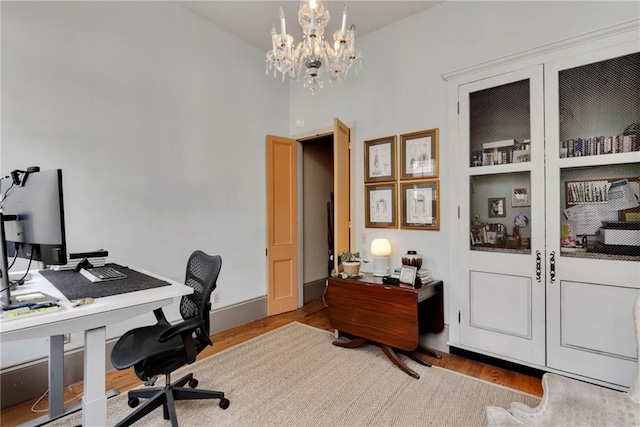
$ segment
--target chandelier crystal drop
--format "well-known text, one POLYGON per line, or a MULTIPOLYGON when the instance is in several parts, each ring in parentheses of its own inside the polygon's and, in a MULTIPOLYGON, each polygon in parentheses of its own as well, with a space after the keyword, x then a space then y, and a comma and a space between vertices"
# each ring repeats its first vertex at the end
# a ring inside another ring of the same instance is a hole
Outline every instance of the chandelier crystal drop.
POLYGON ((286 24, 284 10, 280 6, 280 16, 281 32, 277 32, 274 25, 271 30, 272 48, 266 53, 267 75, 272 70, 274 78, 279 71, 285 81, 287 74, 293 81, 303 76, 303 85, 314 94, 317 88, 323 88, 324 75, 328 75, 330 81, 342 81, 346 76, 350 68, 355 65, 356 73, 361 66, 361 53, 355 49, 355 23, 346 29, 347 13, 347 6, 344 7, 341 28, 333 33, 333 47, 324 37, 324 30, 330 19, 330 14, 328 9, 321 0, 303 0, 298 11, 298 21, 303 30, 303 39, 294 48, 294 38, 286 32, 286 24))

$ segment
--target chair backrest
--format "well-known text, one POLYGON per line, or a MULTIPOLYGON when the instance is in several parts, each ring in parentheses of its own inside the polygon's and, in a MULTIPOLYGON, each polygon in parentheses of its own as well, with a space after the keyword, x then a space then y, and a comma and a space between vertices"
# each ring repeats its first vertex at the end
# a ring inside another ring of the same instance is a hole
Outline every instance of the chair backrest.
POLYGON ((190 256, 187 263, 185 281, 185 285, 190 287, 194 290, 193 294, 182 297, 180 305, 180 312, 182 317, 186 320, 194 318, 204 319, 205 324, 202 331, 197 331, 197 335, 206 337, 207 341, 210 333, 209 314, 211 306, 210 299, 212 293, 216 288, 216 282, 222 266, 222 261, 219 255, 211 256, 199 250, 195 250, 190 256))

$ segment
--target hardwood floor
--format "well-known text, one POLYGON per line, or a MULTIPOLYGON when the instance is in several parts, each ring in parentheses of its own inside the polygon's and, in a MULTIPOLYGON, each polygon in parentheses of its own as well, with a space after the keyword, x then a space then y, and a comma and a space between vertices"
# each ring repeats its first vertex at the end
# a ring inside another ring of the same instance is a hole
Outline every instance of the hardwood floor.
MULTIPOLYGON (((200 354, 198 359, 202 359, 284 325, 295 321, 329 331, 333 331, 329 323, 327 311, 321 299, 310 302, 296 311, 257 320, 216 334, 212 336, 214 345, 206 349, 200 354)), ((542 389, 540 379, 461 357, 455 355, 443 354, 442 359, 428 358, 433 365, 538 396, 542 396, 542 389)), ((0 411, 0 424, 7 427, 22 424, 43 415, 39 412, 32 412, 32 407, 38 399, 33 399, 0 411)), ((140 385, 140 381, 130 369, 123 371, 107 371, 107 389, 112 389, 122 393, 140 385)), ((81 402, 83 389, 82 381, 65 388, 65 401, 70 405, 81 402)), ((46 410, 48 400, 45 398, 35 406, 35 410, 46 410)))

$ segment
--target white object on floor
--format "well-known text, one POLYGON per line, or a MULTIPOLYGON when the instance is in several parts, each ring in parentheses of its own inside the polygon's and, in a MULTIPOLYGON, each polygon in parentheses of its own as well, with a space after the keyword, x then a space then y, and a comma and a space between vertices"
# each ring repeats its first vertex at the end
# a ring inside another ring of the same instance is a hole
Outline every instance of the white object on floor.
MULTIPOLYGON (((634 382, 628 392, 622 392, 565 377, 551 373, 545 373, 542 379, 543 397, 539 405, 533 408, 518 402, 510 403, 508 410, 500 407, 487 407, 488 426, 567 426, 571 425, 582 426, 603 426, 607 425, 626 426, 640 426, 640 368, 638 368, 634 382)), ((640 294, 636 299, 634 305, 634 318, 639 362, 640 360, 640 294)))

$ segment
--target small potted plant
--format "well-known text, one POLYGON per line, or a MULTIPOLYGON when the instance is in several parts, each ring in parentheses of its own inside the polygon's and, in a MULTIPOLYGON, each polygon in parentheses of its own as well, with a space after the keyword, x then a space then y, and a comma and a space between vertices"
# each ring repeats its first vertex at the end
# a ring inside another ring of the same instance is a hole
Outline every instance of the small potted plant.
POLYGON ((351 277, 358 276, 360 268, 361 263, 366 262, 366 261, 360 258, 359 252, 351 253, 353 252, 343 252, 340 256, 342 268, 344 273, 351 277))

